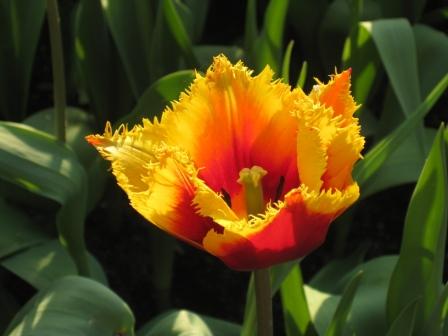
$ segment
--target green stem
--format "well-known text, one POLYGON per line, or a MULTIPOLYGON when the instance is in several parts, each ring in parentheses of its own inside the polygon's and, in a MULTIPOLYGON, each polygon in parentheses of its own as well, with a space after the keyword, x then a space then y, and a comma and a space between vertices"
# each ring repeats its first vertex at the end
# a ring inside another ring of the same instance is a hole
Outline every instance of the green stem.
POLYGON ((272 309, 271 292, 270 273, 268 268, 266 269, 254 270, 255 296, 256 300, 257 318, 257 336, 273 336, 273 326, 272 309))
POLYGON ((64 63, 62 43, 59 14, 57 0, 47 0, 47 14, 50 34, 51 54, 52 61, 53 83, 54 111, 55 111, 54 118, 55 122, 56 136, 58 140, 65 142, 65 135, 66 131, 65 122, 66 92, 65 84, 64 63))
MULTIPOLYGON (((254 270, 255 295, 257 315, 257 332, 258 336, 273 336, 273 330, 272 303, 270 273, 268 268, 264 269, 254 270)), ((265 207, 263 195, 263 190, 261 180, 267 173, 262 167, 254 166, 251 168, 245 168, 240 171, 240 177, 238 181, 243 187, 245 196, 246 210, 248 217, 252 215, 257 215, 265 211, 265 207)))

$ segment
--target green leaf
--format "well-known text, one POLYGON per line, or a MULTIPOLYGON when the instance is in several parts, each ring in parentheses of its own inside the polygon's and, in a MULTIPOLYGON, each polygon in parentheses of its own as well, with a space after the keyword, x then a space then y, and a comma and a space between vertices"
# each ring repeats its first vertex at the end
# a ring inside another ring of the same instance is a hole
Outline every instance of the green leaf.
POLYGON ((0 198, 0 259, 11 254, 24 249, 43 242, 49 239, 47 235, 46 235, 33 224, 28 216, 23 212, 6 203, 4 199, 0 198))
POLYGON ((448 185, 446 151, 443 135, 445 127, 441 126, 437 134, 428 157, 413 193, 406 216, 400 255, 397 265, 393 273, 388 293, 387 308, 388 321, 394 321, 405 306, 420 296, 422 301, 418 309, 416 324, 416 332, 421 332, 424 324, 429 318, 432 311, 441 292, 446 236, 447 232, 448 200, 448 185))
MULTIPOLYGON (((76 275, 77 270, 75 264, 61 244, 56 240, 51 240, 23 251, 1 260, 1 265, 18 276, 26 281, 34 287, 38 289, 43 289, 51 285, 54 281, 67 275, 76 275)), ((99 263, 90 254, 88 260, 92 274, 92 278, 107 286, 107 279, 99 263)))
POLYGON ((87 90, 90 99, 91 107, 95 113, 98 122, 102 127, 107 120, 114 120, 119 116, 130 110, 133 97, 129 82, 127 78, 116 47, 112 38, 99 0, 81 0, 79 3, 75 13, 74 32, 74 49, 78 67, 83 83, 87 90))
POLYGON ((406 116, 410 116, 413 111, 418 107, 421 101, 418 73, 415 42, 411 26, 407 20, 399 18, 400 19, 387 19, 374 21, 369 24, 363 24, 370 30, 383 64, 395 93, 406 116))
POLYGON ((87 189, 85 172, 74 153, 66 146, 47 134, 21 124, 0 122, 0 178, 23 188, 28 191, 55 201, 61 205, 56 215, 56 220, 60 240, 72 256, 81 274, 89 274, 89 268, 87 260, 87 252, 84 240, 84 221, 86 213, 87 189))
MULTIPOLYGON (((392 324, 386 336, 412 336, 414 328, 416 314, 419 302, 418 298, 407 305, 400 313, 392 324)), ((428 335, 434 335, 436 334, 430 333, 428 335)))
POLYGON ((31 72, 37 45, 45 12, 45 0, 37 0, 30 2, 26 0, 0 0, 0 40, 1 42, 0 51, 0 117, 5 119, 14 120, 20 120, 24 117, 28 99, 29 87, 31 76, 31 72))
POLYGON ((135 1, 107 0, 101 0, 103 10, 122 61, 124 65, 135 99, 138 99, 145 89, 150 83, 150 72, 151 70, 150 57, 152 38, 152 33, 154 25, 154 13, 150 2, 141 0, 135 1))
POLYGON ((418 24, 413 27, 414 36, 417 50, 418 67, 421 92, 423 96, 427 95, 431 90, 448 71, 448 64, 446 60, 448 57, 448 38, 445 33, 424 25, 420 25, 418 24))
POLYGON ((245 20, 244 41, 244 48, 251 62, 253 62, 255 57, 254 53, 255 51, 255 42, 258 36, 257 19, 257 12, 256 8, 257 0, 248 0, 247 3, 245 20))
POLYGON ((347 324, 347 321, 351 306, 363 274, 360 270, 353 278, 347 286, 343 293, 335 312, 331 322, 326 332, 325 336, 342 336, 345 328, 347 324))
MULTIPOLYGON (((407 118, 414 112, 421 102, 420 80, 418 76, 417 55, 415 43, 412 28, 407 20, 401 18, 397 19, 389 19, 373 21, 370 26, 371 33, 381 59, 389 78, 391 85, 405 117, 407 118)), ((424 144, 423 124, 420 121, 416 127, 416 134, 419 144, 421 157, 425 157, 426 148, 424 144)))
MULTIPOLYGON (((415 137, 409 137, 402 142, 372 177, 363 186, 361 197, 363 199, 377 192, 396 186, 403 184, 416 182, 423 166, 424 162, 419 155, 418 144, 415 137)), ((425 139, 425 143, 429 144, 428 147, 432 143, 436 133, 435 129, 424 129, 425 139)))
POLYGON ((283 316, 285 327, 286 336, 313 336, 317 335, 312 324, 308 308, 308 304, 306 298, 303 286, 304 286, 303 280, 299 265, 295 265, 283 282, 282 282, 280 290, 282 304, 283 316))
POLYGON ((290 64, 291 56, 294 44, 294 42, 295 41, 291 40, 288 45, 285 52, 282 64, 282 71, 281 78, 282 76, 284 82, 288 84, 289 84, 289 80, 290 64))
POLYGON ((280 75, 283 44, 283 37, 285 26, 285 20, 289 3, 289 0, 271 0, 269 3, 265 13, 263 27, 259 37, 258 38, 255 43, 254 58, 255 69, 260 71, 267 65, 269 65, 277 75, 280 75))
MULTIPOLYGON (((66 113, 66 144, 70 146, 77 155, 79 162, 83 165, 87 172, 88 186, 88 211, 94 208, 101 197, 105 187, 107 175, 107 169, 101 169, 105 167, 102 161, 98 162, 99 160, 96 150, 85 141, 85 136, 93 133, 94 130, 92 117, 84 111, 80 109, 72 107, 67 107, 65 111, 66 113)), ((52 108, 39 111, 35 113, 23 121, 23 123, 29 125, 47 133, 52 134, 54 122, 54 111, 52 108)))
POLYGON ((130 126, 141 122, 142 118, 147 118, 151 120, 156 116, 160 116, 164 109, 170 102, 179 98, 180 92, 184 91, 190 84, 195 77, 194 72, 190 70, 186 70, 180 71, 168 75, 161 78, 148 88, 142 95, 132 113, 120 120, 119 123, 128 123, 130 126))
POLYGON ((438 299, 434 309, 431 314, 431 315, 423 329, 430 335, 442 335, 443 324, 446 324, 446 320, 448 311, 448 283, 446 283, 441 294, 438 299))
POLYGON ((158 316, 146 324, 137 332, 137 336, 166 336, 189 335, 214 336, 239 336, 241 327, 238 325, 233 323, 194 313, 187 310, 176 310, 174 311, 170 311, 158 316))
POLYGON ((35 297, 25 306, 10 326, 6 334, 10 336, 33 335, 59 336, 64 335, 68 336, 83 335, 97 336, 110 335, 134 335, 134 317, 126 303, 113 292, 99 283, 88 279, 76 276, 67 276, 53 283, 50 287, 37 293, 35 297))
MULTIPOLYGON (((371 260, 356 267, 353 270, 342 275, 340 279, 334 279, 343 286, 347 286, 352 278, 362 270, 363 276, 361 280, 355 297, 353 301, 348 323, 356 335, 371 336, 386 335, 387 329, 385 306, 390 278, 398 257, 392 256, 385 256, 371 260)), ((341 297, 342 291, 336 294, 329 293, 310 286, 305 286, 305 292, 309 306, 310 315, 314 325, 319 335, 323 335, 329 326, 336 310, 341 297)))
POLYGON ((196 67, 198 63, 195 56, 193 52, 192 45, 190 38, 188 34, 172 0, 162 0, 163 12, 166 21, 168 25, 169 29, 177 44, 182 52, 185 59, 189 67, 196 67))
POLYGON ((313 277, 309 283, 310 286, 325 292, 337 294, 342 292, 342 291, 347 285, 344 278, 347 273, 351 271, 360 264, 364 258, 367 248, 365 247, 361 247, 349 256, 343 259, 332 260, 319 270, 313 277))
POLYGON ((202 36, 206 21, 209 7, 209 0, 186 0, 185 3, 186 7, 188 7, 190 15, 191 24, 193 27, 192 32, 190 35, 194 43, 200 40, 202 36))
POLYGON ((364 160, 360 161, 355 167, 354 174, 354 179, 362 186, 373 176, 389 157, 415 128, 429 111, 448 86, 448 74, 446 74, 433 89, 426 98, 414 112, 396 129, 378 143, 365 155, 364 160))
POLYGON ((299 74, 298 79, 296 85, 296 87, 299 87, 303 89, 307 78, 308 63, 305 60, 302 64, 299 74))

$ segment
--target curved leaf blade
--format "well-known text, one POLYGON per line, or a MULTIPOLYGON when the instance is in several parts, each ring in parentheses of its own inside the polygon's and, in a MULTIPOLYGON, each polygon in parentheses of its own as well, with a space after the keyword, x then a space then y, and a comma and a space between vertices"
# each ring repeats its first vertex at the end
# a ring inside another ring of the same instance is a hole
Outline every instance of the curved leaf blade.
POLYGON ((422 302, 418 309, 416 324, 416 331, 420 333, 424 324, 430 317, 441 291, 442 283, 447 226, 448 206, 448 186, 446 148, 444 141, 444 127, 440 126, 428 157, 413 193, 406 216, 402 242, 399 259, 392 276, 388 293, 387 308, 388 321, 394 321, 407 304, 416 298, 421 297, 422 302))

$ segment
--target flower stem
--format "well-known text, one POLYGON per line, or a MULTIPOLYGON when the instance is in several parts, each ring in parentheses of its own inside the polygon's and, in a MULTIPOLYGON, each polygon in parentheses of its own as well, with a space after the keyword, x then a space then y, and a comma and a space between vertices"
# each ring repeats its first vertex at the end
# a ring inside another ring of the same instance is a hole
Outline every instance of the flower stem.
MULTIPOLYGON (((254 270, 255 297, 257 313, 257 332, 258 336, 273 336, 273 327, 271 291, 270 273, 268 268, 264 269, 254 270)), ((240 171, 240 177, 238 181, 243 187, 245 196, 246 210, 248 216, 257 215, 265 211, 265 205, 263 195, 263 190, 261 180, 267 173, 262 167, 254 166, 251 168, 245 168, 240 171)))
POLYGON ((266 269, 254 270, 255 295, 256 299, 257 319, 257 336, 273 336, 273 326, 272 309, 271 292, 270 273, 268 268, 266 269))
POLYGON ((66 131, 65 122, 66 92, 63 53, 59 14, 57 0, 47 0, 47 13, 50 35, 51 55, 52 61, 53 83, 54 111, 55 111, 54 117, 55 123, 56 136, 58 140, 65 142, 65 135, 66 131))

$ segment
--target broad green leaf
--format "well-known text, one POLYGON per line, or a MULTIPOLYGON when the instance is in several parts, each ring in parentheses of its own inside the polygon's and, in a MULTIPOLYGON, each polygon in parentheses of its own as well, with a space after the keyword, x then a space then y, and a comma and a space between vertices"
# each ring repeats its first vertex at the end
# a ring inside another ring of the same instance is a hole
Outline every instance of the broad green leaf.
POLYGON ((0 113, 1 119, 20 120, 24 117, 28 99, 29 86, 31 77, 31 72, 36 49, 40 34, 45 12, 45 0, 36 0, 31 2, 26 0, 0 0, 0 113))
MULTIPOLYGON (((388 288, 391 275, 398 259, 394 256, 384 256, 369 261, 356 267, 351 271, 346 273, 339 279, 334 279, 343 286, 347 286, 352 278, 362 270, 363 275, 353 301, 348 324, 356 335, 371 336, 385 335, 387 331, 386 314, 384 309, 386 301, 388 288)), ((319 335, 324 335, 330 324, 335 312, 341 296, 342 291, 336 294, 329 293, 310 286, 305 286, 305 292, 309 306, 310 315, 314 325, 319 335)))
POLYGON ((288 84, 289 84, 289 80, 290 66, 291 56, 294 44, 294 40, 291 40, 288 45, 285 52, 283 59, 282 66, 282 71, 281 76, 284 82, 288 84))
POLYGON ((283 45, 283 37, 285 26, 285 20, 289 4, 289 0, 271 0, 269 3, 264 16, 264 21, 262 30, 258 38, 255 43, 254 58, 255 70, 261 71, 268 64, 276 74, 280 75, 283 45))
MULTIPOLYGON (((415 137, 409 137, 403 141, 384 163, 374 175, 364 184, 361 195, 362 199, 367 197, 377 192, 396 186, 403 184, 416 182, 423 166, 424 162, 419 155, 418 144, 415 137)), ((429 144, 428 147, 432 143, 436 133, 435 129, 425 129, 425 143, 429 144)))
MULTIPOLYGON (((51 240, 35 246, 5 258, 0 261, 1 265, 18 276, 26 281, 34 287, 38 289, 43 289, 47 287, 56 280, 67 275, 76 275, 77 271, 74 263, 67 252, 57 240, 51 240)), ((89 255, 88 260, 92 274, 92 278, 107 286, 107 280, 103 270, 95 258, 89 255)))
MULTIPOLYGON (((400 313, 392 324, 386 336, 412 336, 413 334, 417 309, 418 308, 419 300, 417 299, 408 304, 400 313)), ((436 335, 431 333, 430 333, 427 335, 436 335)))
MULTIPOLYGON (((87 168, 92 163, 93 159, 97 157, 96 152, 93 147, 88 145, 84 138, 87 135, 93 133, 93 120, 91 115, 80 109, 73 107, 67 107, 65 111, 66 115, 66 143, 73 149, 83 166, 87 168)), ((54 122, 54 108, 49 108, 36 112, 24 120, 23 123, 49 134, 53 134, 54 122)))
POLYGON ((194 78, 194 72, 190 70, 185 70, 170 74, 161 78, 148 88, 142 95, 132 113, 124 117, 119 123, 128 123, 130 126, 141 122, 142 118, 147 118, 151 120, 156 116, 160 116, 164 109, 170 102, 179 98, 180 93, 187 88, 194 78))
POLYGON ((415 42, 413 35, 412 29, 408 21, 404 19, 386 19, 384 20, 379 20, 364 24, 365 27, 370 30, 383 64, 395 93, 406 116, 410 116, 413 111, 418 107, 421 102, 415 42))
POLYGON ((333 317, 331 322, 326 332, 325 336, 342 336, 345 329, 347 325, 348 316, 357 290, 363 273, 360 270, 353 278, 349 283, 345 289, 342 295, 333 317))
MULTIPOLYGON (((241 336, 245 336, 254 335, 256 332, 256 306, 255 297, 254 278, 252 273, 249 282, 248 289, 246 295, 246 302, 244 314, 244 319, 241 334, 241 336)), ((270 270, 271 282, 271 293, 273 297, 278 290, 279 290, 282 283, 291 270, 298 261, 292 261, 284 263, 273 266, 270 270)))
MULTIPOLYGON (((84 111, 80 109, 72 107, 66 107, 66 143, 73 149, 81 163, 87 171, 88 187, 88 211, 92 210, 100 199, 104 190, 107 176, 107 169, 103 169, 105 166, 103 160, 99 162, 96 150, 85 141, 85 136, 93 133, 93 121, 91 116, 84 111)), ((46 109, 37 112, 24 120, 24 123, 45 132, 51 134, 54 123, 54 109, 46 109)))
MULTIPOLYGON (((407 20, 400 18, 398 19, 391 19, 379 20, 371 22, 369 27, 374 41, 396 97, 405 116, 407 118, 414 112, 421 102, 420 80, 418 76, 417 57, 416 48, 412 28, 407 20)), ((420 121, 416 127, 416 136, 419 142, 420 154, 422 158, 425 156, 426 148, 424 142, 423 125, 420 121)), ((387 111, 389 114, 394 112, 387 111)))
POLYGON ((448 71, 448 64, 446 60, 448 57, 448 36, 444 33, 427 26, 418 24, 413 27, 413 31, 417 50, 417 56, 420 86, 421 92, 423 96, 427 95, 432 89, 448 71))
POLYGON ((0 335, 3 335, 3 333, 9 324, 21 307, 20 303, 18 301, 11 292, 9 292, 0 282, 0 307, 2 307, 2 312, 0 315, 0 335))
POLYGON ((99 0, 81 0, 79 3, 75 13, 74 32, 74 49, 77 63, 81 77, 88 93, 90 99, 91 107, 95 113, 98 123, 102 126, 109 120, 114 120, 129 110, 131 106, 133 95, 116 47, 112 38, 99 0))
POLYGON ((378 143, 365 155, 364 160, 360 161, 355 167, 354 174, 354 179, 362 186, 373 176, 389 157, 404 140, 415 128, 429 111, 448 86, 448 74, 446 74, 433 89, 426 98, 414 112, 395 130, 378 143))
POLYGON ((132 1, 110 0, 101 0, 101 4, 106 18, 123 63, 134 94, 134 98, 138 99, 143 92, 150 83, 150 71, 152 71, 150 62, 150 52, 152 40, 152 33, 154 25, 154 11, 150 2, 142 0, 132 1))
POLYGON ((77 276, 67 276, 55 282, 49 287, 37 293, 30 303, 25 306, 19 314, 19 318, 14 320, 7 333, 10 336, 34 335, 59 336, 64 335, 68 336, 85 335, 93 336, 116 335, 134 335, 134 316, 125 302, 108 288, 93 280, 77 276))
POLYGON ((416 332, 421 332, 424 324, 429 318, 432 311, 441 292, 447 229, 448 203, 448 186, 446 152, 443 134, 445 127, 441 126, 435 139, 428 157, 413 193, 406 216, 402 242, 399 259, 391 280, 388 294, 387 307, 388 321, 394 321, 405 306, 415 299, 421 297, 422 302, 418 309, 416 324, 416 332))
POLYGON ((85 275, 89 274, 89 268, 87 260, 87 252, 84 240, 84 221, 86 213, 87 189, 85 172, 74 153, 65 145, 46 133, 38 131, 28 126, 16 123, 0 122, 0 178, 23 188, 28 191, 55 201, 61 205, 56 215, 56 221, 60 240, 72 256, 80 273, 85 275))
POLYGON ((4 257, 28 247, 41 243, 49 239, 48 236, 32 223, 30 218, 22 211, 6 203, 4 199, 0 198, 0 260, 4 257))
POLYGON ((204 316, 185 310, 176 310, 174 311, 170 311, 155 318, 146 324, 137 332, 137 336, 166 336, 189 335, 214 336, 236 336, 240 335, 240 325, 206 316, 204 316))
POLYGON ((317 335, 312 324, 303 286, 304 286, 303 280, 299 265, 295 265, 282 283, 280 290, 284 323, 285 325, 285 331, 287 336, 313 336, 317 335))
POLYGON ((332 260, 319 270, 313 277, 309 283, 310 286, 325 292, 337 294, 342 292, 346 285, 344 277, 347 273, 351 271, 356 267, 361 264, 366 252, 366 247, 360 248, 349 256, 343 259, 332 260))

